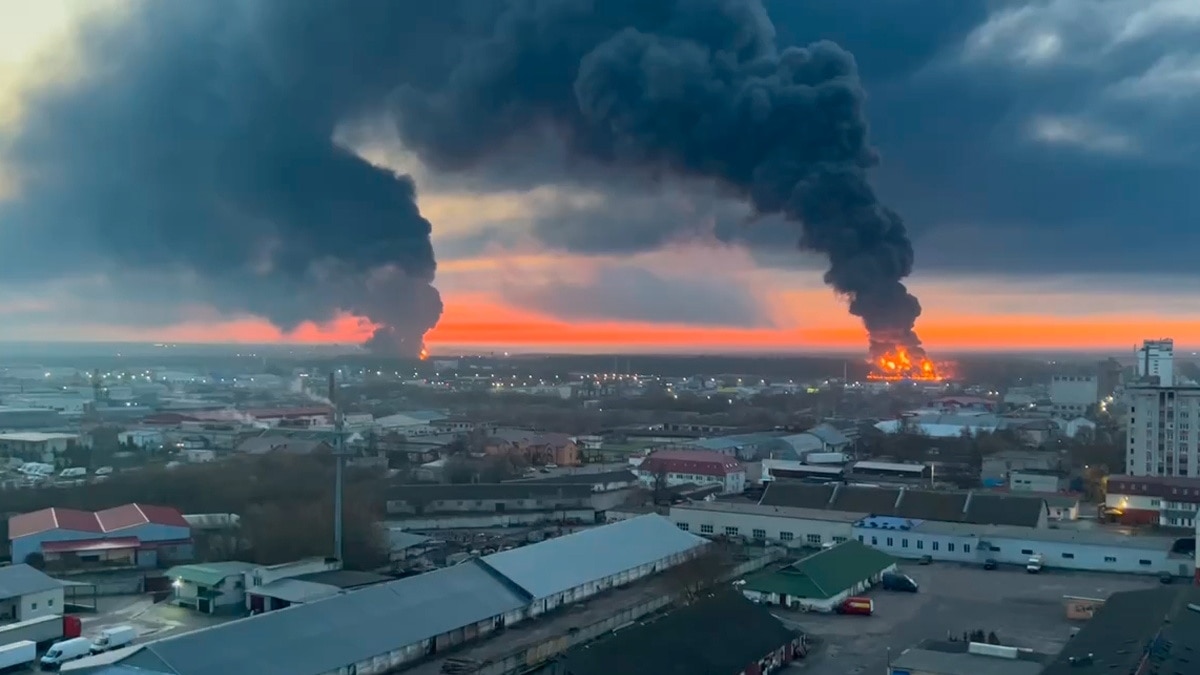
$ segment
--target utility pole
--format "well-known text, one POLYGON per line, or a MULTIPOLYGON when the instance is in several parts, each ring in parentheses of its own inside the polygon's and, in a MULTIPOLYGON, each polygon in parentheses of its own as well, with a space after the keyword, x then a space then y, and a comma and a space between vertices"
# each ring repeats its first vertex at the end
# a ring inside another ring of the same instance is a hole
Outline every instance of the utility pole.
POLYGON ((334 451, 335 461, 334 512, 334 556, 340 563, 343 559, 343 477, 345 460, 344 439, 343 429, 344 425, 340 403, 336 397, 337 393, 335 373, 330 371, 328 381, 328 397, 333 406, 335 437, 334 451))

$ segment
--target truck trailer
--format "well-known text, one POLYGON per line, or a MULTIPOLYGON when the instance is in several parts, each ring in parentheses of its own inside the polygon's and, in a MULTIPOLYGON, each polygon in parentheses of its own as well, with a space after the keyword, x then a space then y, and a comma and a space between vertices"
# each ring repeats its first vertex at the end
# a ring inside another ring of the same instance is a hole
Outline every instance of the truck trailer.
POLYGON ((37 643, 27 640, 22 640, 0 646, 0 672, 13 672, 27 667, 37 659, 37 643))
POLYGON ((65 638, 78 637, 81 633, 81 622, 77 616, 67 615, 51 615, 25 621, 0 626, 0 645, 27 640, 35 643, 40 646, 44 646, 65 638))

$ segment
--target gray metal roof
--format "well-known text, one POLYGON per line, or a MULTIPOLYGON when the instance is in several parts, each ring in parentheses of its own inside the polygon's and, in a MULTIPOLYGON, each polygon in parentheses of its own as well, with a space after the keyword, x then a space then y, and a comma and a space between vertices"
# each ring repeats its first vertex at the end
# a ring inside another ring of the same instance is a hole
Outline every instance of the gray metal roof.
POLYGON ((966 653, 961 652, 957 653, 917 648, 911 648, 894 658, 890 665, 893 669, 925 673, 932 675, 955 675, 961 673, 971 673, 975 675, 1038 675, 1043 669, 1043 663, 1035 660, 1012 659, 966 653))
POLYGON ((278 599, 291 603, 306 603, 337 595, 343 592, 339 587, 291 578, 283 578, 261 586, 254 587, 251 593, 278 599))
POLYGON ((552 539, 537 544, 485 556, 480 560, 521 587, 535 598, 543 598, 685 552, 705 543, 704 539, 679 529, 669 520, 654 513, 552 539))
POLYGON ((61 582, 52 578, 27 564, 21 563, 0 568, 0 599, 8 599, 58 588, 64 586, 61 582))
POLYGON ((470 624, 522 608, 530 599, 482 565, 470 562, 320 600, 149 643, 145 648, 121 663, 163 671, 164 666, 178 675, 227 675, 231 673, 253 673, 257 675, 318 675, 395 650, 470 624))

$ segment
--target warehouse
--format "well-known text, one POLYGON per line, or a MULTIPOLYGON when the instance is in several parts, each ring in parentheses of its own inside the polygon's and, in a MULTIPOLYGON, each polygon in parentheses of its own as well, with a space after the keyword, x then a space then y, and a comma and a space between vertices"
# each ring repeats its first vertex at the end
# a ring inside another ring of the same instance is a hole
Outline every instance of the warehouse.
POLYGON ((23 562, 32 554, 39 554, 48 559, 71 553, 83 563, 109 561, 118 555, 126 557, 129 563, 144 567, 157 567, 159 563, 190 559, 192 555, 191 529, 178 510, 168 507, 138 504, 127 504, 97 512, 52 508, 13 516, 9 520, 9 536, 13 561, 23 562))
POLYGON ((805 653, 803 638, 787 628, 765 608, 755 605, 735 591, 724 589, 648 621, 628 626, 588 644, 571 650, 544 671, 546 675, 662 675, 666 673, 733 675, 771 672, 805 653))
POLYGON ((740 537, 791 547, 819 547, 825 544, 843 542, 851 538, 853 523, 865 517, 867 513, 853 513, 815 509, 781 507, 729 502, 698 502, 671 507, 670 518, 679 529, 703 536, 717 536, 740 537))
POLYGON ((119 666, 139 668, 147 675, 226 675, 230 673, 254 673, 258 675, 320 675, 336 673, 377 674, 481 636, 521 619, 530 597, 477 562, 470 562, 237 621, 148 643, 119 661, 119 666))
POLYGON ((879 582, 884 573, 894 571, 898 565, 894 557, 852 540, 818 552, 780 569, 756 573, 746 578, 741 588, 744 595, 752 601, 811 611, 831 612, 847 598, 862 592, 879 582))
POLYGON ((682 531, 665 518, 655 514, 648 514, 541 542, 537 545, 522 547, 486 556, 480 559, 482 563, 518 586, 532 598, 528 614, 535 616, 565 604, 577 602, 610 588, 618 587, 676 565, 694 555, 705 542, 702 538, 682 531))
POLYGON ((854 537, 859 541, 901 558, 918 558, 927 555, 936 560, 983 564, 988 558, 1003 564, 1024 566, 1032 555, 1043 554, 1047 570, 1062 569, 1149 574, 1169 573, 1180 577, 1192 577, 1194 569, 1193 550, 1188 539, 1153 536, 1136 536, 1092 530, 1038 529, 929 521, 873 516, 854 524, 854 537))
POLYGON ((0 621, 9 622, 20 622, 63 613, 64 599, 63 584, 25 563, 0 567, 0 621))

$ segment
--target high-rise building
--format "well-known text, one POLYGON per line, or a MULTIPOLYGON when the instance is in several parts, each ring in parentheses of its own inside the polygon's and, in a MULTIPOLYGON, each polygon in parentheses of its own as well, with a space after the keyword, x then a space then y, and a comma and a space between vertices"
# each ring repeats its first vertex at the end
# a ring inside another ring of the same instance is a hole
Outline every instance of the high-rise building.
POLYGON ((1144 384, 1131 386, 1126 389, 1128 408, 1126 473, 1136 476, 1200 476, 1200 461, 1198 457, 1198 442, 1200 438, 1200 386, 1161 386, 1144 384))
POLYGON ((1152 381, 1160 386, 1169 387, 1174 385, 1173 360, 1173 339, 1160 339, 1158 340, 1145 340, 1142 347, 1136 351, 1136 373, 1139 380, 1148 380, 1152 381))

